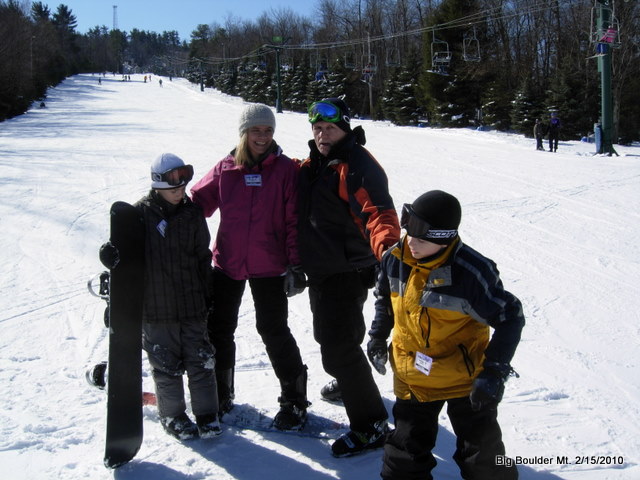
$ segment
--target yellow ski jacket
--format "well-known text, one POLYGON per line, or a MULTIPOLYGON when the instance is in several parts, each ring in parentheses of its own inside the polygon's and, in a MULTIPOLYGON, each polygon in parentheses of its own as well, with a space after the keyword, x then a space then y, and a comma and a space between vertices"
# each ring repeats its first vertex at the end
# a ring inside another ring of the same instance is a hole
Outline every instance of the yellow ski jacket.
POLYGON ((469 395, 473 381, 481 371, 484 360, 509 364, 515 352, 525 322, 520 301, 504 289, 494 262, 457 240, 437 257, 420 261, 413 258, 408 249, 405 236, 398 244, 386 252, 382 260, 375 291, 376 301, 376 314, 369 333, 371 337, 387 339, 393 328, 393 334, 390 350, 390 360, 394 373, 394 393, 400 399, 414 398, 422 402, 451 399, 469 395), (495 329, 491 337, 490 326, 495 329))

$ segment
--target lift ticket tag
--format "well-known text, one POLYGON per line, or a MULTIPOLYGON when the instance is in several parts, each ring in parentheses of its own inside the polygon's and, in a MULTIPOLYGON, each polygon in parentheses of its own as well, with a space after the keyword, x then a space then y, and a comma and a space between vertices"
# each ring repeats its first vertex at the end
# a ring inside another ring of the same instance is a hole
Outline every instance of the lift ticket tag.
POLYGON ((433 361, 433 359, 425 354, 417 351, 415 362, 415 368, 422 373, 428 376, 430 373, 433 361))

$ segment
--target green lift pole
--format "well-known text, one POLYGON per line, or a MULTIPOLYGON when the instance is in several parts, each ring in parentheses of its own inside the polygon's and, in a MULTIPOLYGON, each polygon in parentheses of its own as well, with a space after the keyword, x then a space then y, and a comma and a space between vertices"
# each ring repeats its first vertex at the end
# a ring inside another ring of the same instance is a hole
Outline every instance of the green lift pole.
POLYGON ((280 36, 272 37, 273 44, 265 45, 263 46, 266 48, 274 49, 276 56, 276 113, 283 113, 282 105, 281 92, 281 72, 280 55, 285 45, 291 37, 284 39, 280 36))
MULTIPOLYGON (((601 42, 598 44, 600 56, 598 56, 598 69, 601 79, 601 117, 602 139, 598 154, 606 154, 610 156, 614 154, 618 155, 613 146, 613 117, 612 98, 611 79, 612 75, 611 62, 611 44, 601 42)), ((608 7, 613 0, 597 0, 599 4, 597 22, 597 31, 605 33, 611 25, 612 17, 612 10, 608 7)))

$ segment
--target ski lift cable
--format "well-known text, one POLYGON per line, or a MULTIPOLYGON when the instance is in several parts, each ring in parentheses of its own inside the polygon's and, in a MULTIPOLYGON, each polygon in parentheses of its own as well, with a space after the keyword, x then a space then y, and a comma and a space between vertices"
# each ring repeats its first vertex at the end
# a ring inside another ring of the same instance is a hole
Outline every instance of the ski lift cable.
MULTIPOLYGON (((495 7, 478 11, 472 14, 439 24, 405 31, 363 38, 339 41, 314 43, 315 44, 283 45, 282 50, 315 50, 336 49, 359 46, 364 44, 416 35, 431 32, 435 32, 463 27, 468 27, 492 21, 503 20, 519 16, 547 11, 549 6, 542 0, 535 3, 528 5, 526 9, 509 12, 502 12, 502 7, 495 7)), ((214 64, 244 60, 272 53, 262 51, 262 46, 260 48, 241 56, 222 59, 215 57, 198 58, 197 60, 214 64)))
POLYGON ((373 43, 378 41, 387 40, 430 32, 457 28, 484 23, 489 20, 495 21, 544 11, 548 10, 548 6, 542 2, 539 2, 529 6, 526 10, 518 10, 500 15, 493 15, 502 8, 497 7, 490 9, 486 9, 467 16, 452 20, 448 22, 427 27, 421 27, 416 29, 370 37, 350 40, 327 42, 311 44, 289 45, 285 46, 284 49, 291 50, 325 49, 349 47, 365 44, 369 41, 373 43))
POLYGON ((199 57, 195 60, 201 61, 206 64, 211 65, 216 65, 225 63, 241 61, 250 59, 257 58, 267 55, 272 55, 274 52, 270 50, 266 50, 261 47, 244 55, 236 57, 228 57, 224 58, 216 57, 199 57))

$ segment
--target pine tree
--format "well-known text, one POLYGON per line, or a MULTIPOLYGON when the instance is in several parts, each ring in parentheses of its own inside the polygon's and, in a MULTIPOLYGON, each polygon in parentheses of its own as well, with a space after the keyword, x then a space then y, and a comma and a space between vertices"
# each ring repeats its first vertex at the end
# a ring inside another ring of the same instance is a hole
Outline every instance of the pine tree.
POLYGON ((393 99, 394 123, 401 125, 418 125, 419 121, 422 116, 422 110, 419 104, 420 93, 415 79, 419 76, 420 64, 414 56, 411 56, 406 64, 403 65, 397 77, 395 88, 395 92, 390 93, 393 99))
POLYGON ((533 137, 533 129, 537 115, 538 108, 536 107, 535 96, 531 86, 530 80, 526 78, 516 93, 512 104, 511 115, 511 127, 517 132, 522 133, 529 137, 533 137))
POLYGON ((295 67, 291 80, 291 93, 287 98, 287 103, 292 110, 298 112, 306 112, 309 104, 309 97, 308 93, 309 87, 313 79, 313 75, 308 65, 308 62, 305 61, 295 67))
POLYGON ((400 87, 399 74, 399 69, 394 69, 394 71, 390 73, 384 83, 383 92, 380 100, 380 104, 383 116, 387 120, 389 120, 394 123, 398 123, 398 110, 399 108, 397 102, 400 100, 401 96, 397 94, 400 87))
POLYGON ((597 110, 599 102, 587 101, 584 92, 584 83, 578 75, 572 72, 562 71, 554 79, 547 94, 546 109, 548 113, 556 111, 561 121, 560 139, 579 139, 587 133, 593 131, 593 125, 599 117, 597 110), (582 97, 586 99, 581 101, 582 97))
POLYGON ((484 92, 482 99, 482 124, 495 129, 505 131, 511 128, 510 122, 511 102, 508 94, 508 90, 501 85, 499 81, 494 80, 484 92))

